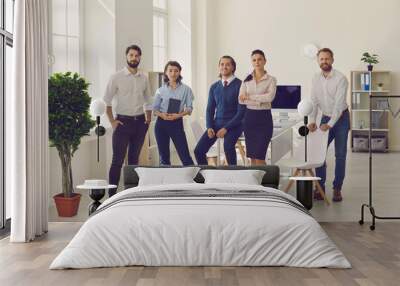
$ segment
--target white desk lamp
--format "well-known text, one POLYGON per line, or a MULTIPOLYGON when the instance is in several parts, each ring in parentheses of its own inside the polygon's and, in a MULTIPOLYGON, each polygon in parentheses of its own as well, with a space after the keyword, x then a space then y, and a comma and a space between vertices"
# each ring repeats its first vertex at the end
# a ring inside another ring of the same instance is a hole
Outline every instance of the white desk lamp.
POLYGON ((96 99, 91 103, 90 110, 92 115, 96 117, 96 122, 97 126, 95 130, 95 132, 97 136, 97 160, 99 163, 99 137, 105 135, 106 131, 104 127, 100 125, 100 116, 104 114, 106 109, 106 105, 102 99, 96 99))
POLYGON ((313 111, 313 105, 310 100, 306 99, 302 99, 299 104, 297 108, 298 112, 304 119, 304 125, 299 128, 299 133, 300 135, 305 137, 305 162, 307 162, 307 136, 309 132, 309 130, 307 126, 308 124, 308 115, 310 115, 313 111))

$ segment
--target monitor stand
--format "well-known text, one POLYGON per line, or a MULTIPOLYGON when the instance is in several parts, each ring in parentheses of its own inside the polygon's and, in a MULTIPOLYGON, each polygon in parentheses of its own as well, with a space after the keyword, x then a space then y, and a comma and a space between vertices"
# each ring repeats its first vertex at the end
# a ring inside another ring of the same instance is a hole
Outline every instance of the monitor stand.
POLYGON ((279 112, 279 122, 282 123, 287 123, 289 120, 289 116, 288 112, 279 112))

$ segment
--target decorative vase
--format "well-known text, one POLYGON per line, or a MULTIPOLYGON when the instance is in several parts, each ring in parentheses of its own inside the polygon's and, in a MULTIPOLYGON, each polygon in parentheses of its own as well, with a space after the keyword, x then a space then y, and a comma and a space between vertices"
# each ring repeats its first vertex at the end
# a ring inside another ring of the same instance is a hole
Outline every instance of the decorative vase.
POLYGON ((54 196, 53 196, 56 206, 58 214, 61 217, 71 217, 76 215, 78 210, 81 196, 82 195, 78 193, 74 193, 73 192, 72 197, 64 197, 64 193, 60 193, 54 196))
POLYGON ((372 71, 373 69, 373 65, 370 64, 366 67, 368 67, 368 71, 372 71))

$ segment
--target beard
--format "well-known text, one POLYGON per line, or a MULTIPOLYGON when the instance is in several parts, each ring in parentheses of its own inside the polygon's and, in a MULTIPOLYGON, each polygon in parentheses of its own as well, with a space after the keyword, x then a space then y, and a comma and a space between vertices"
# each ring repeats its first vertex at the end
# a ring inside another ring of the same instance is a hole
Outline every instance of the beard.
POLYGON ((332 70, 332 65, 328 64, 321 64, 320 67, 324 72, 328 72, 332 70))
POLYGON ((127 61, 128 66, 132 68, 137 68, 140 62, 136 61, 131 62, 127 61))
POLYGON ((220 72, 221 76, 229 76, 233 74, 233 72, 228 70, 223 70, 220 72))

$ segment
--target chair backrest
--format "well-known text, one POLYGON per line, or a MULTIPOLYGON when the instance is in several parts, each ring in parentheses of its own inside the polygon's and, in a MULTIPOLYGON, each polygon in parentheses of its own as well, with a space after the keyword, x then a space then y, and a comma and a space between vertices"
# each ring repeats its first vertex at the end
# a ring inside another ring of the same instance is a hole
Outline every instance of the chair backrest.
MULTIPOLYGON (((307 136, 307 162, 315 164, 321 164, 325 161, 327 152, 329 132, 327 131, 325 132, 318 129, 314 132, 310 132, 307 136)), ((304 137, 301 137, 300 143, 294 148, 293 153, 293 157, 297 160, 304 161, 305 157, 305 141, 304 137)))
POLYGON ((190 124, 194 137, 196 141, 197 142, 198 142, 205 131, 205 130, 197 120, 192 120, 190 124))

